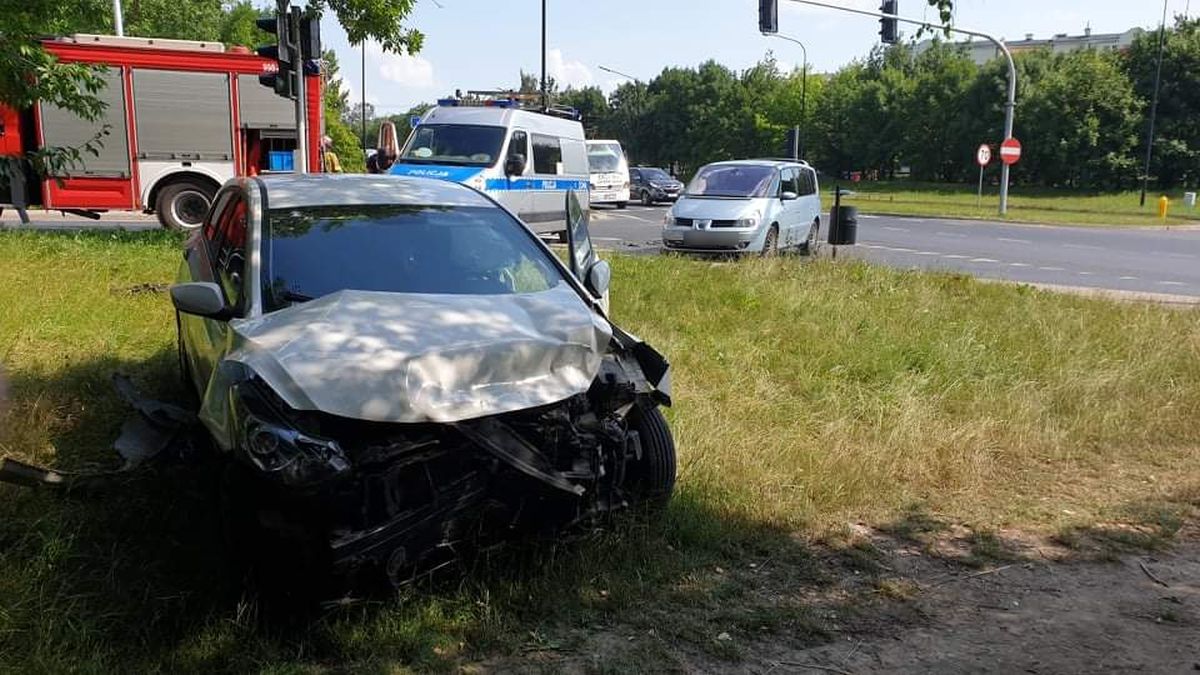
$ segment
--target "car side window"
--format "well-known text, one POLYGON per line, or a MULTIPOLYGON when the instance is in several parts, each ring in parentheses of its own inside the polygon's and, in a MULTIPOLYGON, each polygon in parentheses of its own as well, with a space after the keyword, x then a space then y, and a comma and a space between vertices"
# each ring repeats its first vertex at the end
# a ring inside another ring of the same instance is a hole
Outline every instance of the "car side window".
POLYGON ((798 177, 798 170, 791 168, 781 171, 780 188, 780 193, 789 192, 799 195, 800 191, 798 177))
POLYGON ((562 150, 559 138, 537 134, 532 134, 534 174, 542 174, 557 175, 561 173, 562 163, 562 150))
POLYGON ((509 144, 507 158, 511 160, 517 155, 522 155, 527 165, 529 160, 528 147, 528 137, 525 131, 515 130, 512 134, 509 144))
POLYGON ((244 198, 239 194, 223 213, 218 226, 218 238, 215 253, 215 265, 217 278, 231 307, 239 309, 243 306, 247 233, 248 229, 248 208, 244 198))
POLYGON ((223 212, 227 207, 236 190, 226 190, 218 195, 213 205, 206 216, 202 226, 202 236, 206 241, 211 242, 215 240, 217 236, 218 224, 223 212))
POLYGON ((810 169, 801 170, 801 175, 803 180, 801 186, 803 191, 799 195, 806 196, 816 194, 817 190, 817 184, 815 172, 810 169))

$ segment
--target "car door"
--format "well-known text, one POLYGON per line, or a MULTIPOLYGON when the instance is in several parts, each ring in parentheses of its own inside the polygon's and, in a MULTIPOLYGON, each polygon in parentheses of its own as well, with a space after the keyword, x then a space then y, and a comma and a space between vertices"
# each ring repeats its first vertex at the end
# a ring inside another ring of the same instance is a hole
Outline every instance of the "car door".
POLYGON ((529 189, 532 185, 532 180, 526 177, 532 173, 532 164, 529 146, 529 133, 522 129, 514 129, 511 133, 508 143, 508 147, 502 169, 505 173, 506 190, 502 199, 497 199, 524 221, 529 217, 532 211, 532 193, 529 189), (522 172, 518 174, 508 174, 508 167, 517 156, 521 155, 523 168, 522 172))
POLYGON ((640 170, 636 168, 631 168, 629 171, 630 189, 630 198, 633 199, 640 197, 640 191, 643 186, 642 179, 642 175, 640 170))
POLYGON ((799 168, 788 167, 781 170, 779 189, 780 203, 779 201, 780 213, 778 219, 780 226, 780 247, 787 247, 796 246, 807 235, 807 231, 799 234, 801 217, 799 199, 782 199, 784 193, 790 193, 797 196, 800 194, 799 179, 799 168))
POLYGON ((571 272, 599 301, 606 314, 609 306, 608 289, 611 273, 608 263, 599 259, 590 238, 589 225, 589 211, 583 208, 579 193, 570 190, 566 195, 567 230, 568 266, 571 272))
MULTIPOLYGON (((221 287, 227 304, 235 317, 244 315, 248 296, 246 279, 249 206, 242 189, 234 192, 217 218, 211 233, 206 232, 205 246, 210 269, 208 281, 212 281, 221 287)), ((228 321, 204 317, 188 317, 192 324, 192 364, 196 378, 202 387, 208 382, 216 365, 223 356, 229 342, 228 321)))
POLYGON ((558 189, 559 178, 565 173, 563 165, 563 151, 560 137, 531 132, 530 137, 532 148, 532 182, 530 216, 527 222, 536 225, 535 229, 542 231, 562 230, 563 225, 563 192, 558 189), (560 225, 554 227, 548 225, 556 222, 560 225))

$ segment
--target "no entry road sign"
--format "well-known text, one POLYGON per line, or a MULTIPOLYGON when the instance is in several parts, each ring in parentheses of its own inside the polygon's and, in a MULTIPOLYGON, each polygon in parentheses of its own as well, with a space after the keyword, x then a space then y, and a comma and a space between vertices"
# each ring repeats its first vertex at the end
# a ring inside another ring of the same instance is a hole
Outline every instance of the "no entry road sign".
POLYGON ((1000 155, 1002 162, 1008 165, 1014 164, 1020 159, 1021 153, 1021 145, 1017 139, 1010 137, 1003 142, 1000 149, 1000 155))

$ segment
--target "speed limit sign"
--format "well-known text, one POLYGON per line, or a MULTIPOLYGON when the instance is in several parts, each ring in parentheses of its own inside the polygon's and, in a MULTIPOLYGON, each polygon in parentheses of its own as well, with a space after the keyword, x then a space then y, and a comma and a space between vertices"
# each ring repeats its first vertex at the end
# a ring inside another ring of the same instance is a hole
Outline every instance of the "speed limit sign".
POLYGON ((989 145, 985 144, 981 144, 977 150, 976 159, 980 167, 985 167, 991 162, 992 153, 989 145))

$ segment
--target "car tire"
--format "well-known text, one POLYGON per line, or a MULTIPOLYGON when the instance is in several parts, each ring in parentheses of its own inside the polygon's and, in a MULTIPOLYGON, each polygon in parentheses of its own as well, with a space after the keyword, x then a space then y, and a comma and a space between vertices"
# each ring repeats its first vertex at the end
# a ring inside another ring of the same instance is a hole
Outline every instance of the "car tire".
POLYGON ((632 409, 627 420, 630 429, 638 432, 642 453, 640 460, 626 467, 626 481, 635 500, 653 508, 665 507, 672 495, 676 479, 677 464, 675 443, 667 421, 658 407, 645 407, 638 405, 632 409))
POLYGON ((819 219, 815 219, 810 228, 808 236, 805 243, 800 250, 802 254, 808 256, 815 256, 818 254, 820 245, 820 223, 819 219))
POLYGON ((774 257, 778 252, 778 225, 772 224, 767 233, 764 241, 761 253, 762 257, 774 257))
POLYGON ((641 202, 643 206, 653 206, 654 202, 651 195, 648 190, 642 190, 640 196, 641 202))
POLYGON ((200 226, 215 196, 215 189, 211 186, 196 180, 184 179, 167 184, 159 192, 155 206, 158 217, 163 226, 169 229, 179 231, 188 231, 200 226))
POLYGON ((627 208, 627 202, 623 201, 616 203, 616 208, 619 210, 623 210, 627 208))

